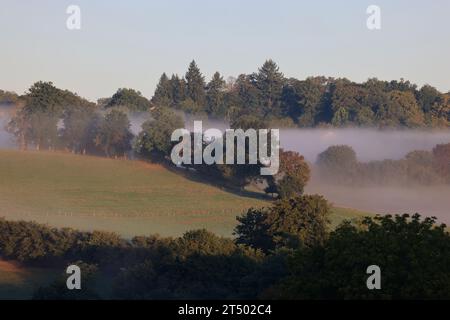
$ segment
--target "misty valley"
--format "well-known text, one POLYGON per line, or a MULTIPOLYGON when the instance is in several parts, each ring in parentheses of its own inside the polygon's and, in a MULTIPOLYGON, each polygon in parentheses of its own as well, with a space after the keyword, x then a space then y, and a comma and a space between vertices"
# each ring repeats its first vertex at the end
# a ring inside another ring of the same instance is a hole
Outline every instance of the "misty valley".
POLYGON ((191 62, 184 77, 163 73, 150 100, 132 88, 119 88, 112 96, 90 101, 69 90, 59 88, 51 82, 37 81, 22 95, 0 89, 0 296, 12 297, 9 288, 15 288, 18 297, 42 299, 394 299, 450 297, 450 282, 448 276, 450 237, 446 223, 450 223, 450 95, 429 85, 418 86, 404 79, 388 81, 372 78, 360 84, 344 78, 310 77, 303 80, 285 77, 275 62, 269 59, 255 72, 225 79, 217 71, 207 83, 195 61, 191 62), (83 276, 83 285, 68 287, 61 272, 70 266, 83 276), (34 283, 18 285, 17 276, 34 283), (372 276, 366 270, 377 270, 372 276))
MULTIPOLYGON (((414 151, 424 151, 431 152, 436 145, 450 143, 450 130, 417 130, 409 129, 389 130, 358 128, 336 128, 298 129, 286 128, 280 130, 280 142, 283 149, 298 152, 305 157, 312 170, 311 180, 306 187, 306 192, 322 194, 334 204, 338 206, 358 209, 368 212, 385 214, 390 213, 413 213, 418 212, 428 216, 437 216, 442 222, 450 223, 450 196, 450 186, 443 181, 430 181, 426 179, 418 182, 403 181, 391 173, 393 180, 375 183, 363 183, 356 181, 344 181, 338 178, 331 181, 319 173, 319 169, 316 163, 318 156, 328 148, 332 146, 349 146, 354 150, 358 160, 366 163, 387 160, 400 160, 414 151)), ((4 105, 0 107, 0 149, 17 149, 13 135, 5 130, 11 116, 12 107, 4 105)), ((131 131, 137 136, 143 123, 151 118, 151 114, 144 112, 130 113, 131 131)), ((231 126, 228 122, 204 119, 204 130, 215 128, 223 131, 231 126)), ((185 128, 193 128, 193 115, 183 114, 185 128)), ((378 171, 375 181, 380 178, 378 171)))
MULTIPOLYGON (((280 129, 281 148, 298 152, 304 156, 309 163, 314 164, 319 154, 334 145, 348 145, 354 149, 359 160, 367 162, 387 159, 398 160, 415 150, 431 151, 436 145, 450 143, 450 130, 410 130, 406 129, 394 130, 362 129, 355 128, 343 129, 336 128, 330 129, 280 129)), ((335 183, 327 183, 313 172, 318 169, 313 166, 312 180, 305 190, 309 192, 323 194, 337 205, 380 213, 405 212, 427 212, 427 214, 436 216, 450 224, 450 214, 446 212, 450 205, 450 188, 442 184, 428 185, 406 184, 394 186, 390 185, 384 186, 339 185, 335 183)), ((14 141, 14 136, 5 130, 13 108, 6 106, 0 106, 0 149, 12 149, 17 148, 14 141)), ((130 114, 132 132, 137 135, 143 123, 151 117, 148 113, 130 114)), ((222 130, 230 127, 227 122, 205 120, 207 124, 204 130, 215 128, 222 130)), ((184 115, 186 128, 192 127, 192 116, 184 115)))

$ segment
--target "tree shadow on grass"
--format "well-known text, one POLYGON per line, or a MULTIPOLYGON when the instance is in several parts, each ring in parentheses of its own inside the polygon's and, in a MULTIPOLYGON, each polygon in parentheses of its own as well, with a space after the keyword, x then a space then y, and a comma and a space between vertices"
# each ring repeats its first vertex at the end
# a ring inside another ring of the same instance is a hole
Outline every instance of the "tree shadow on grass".
POLYGON ((220 189, 224 191, 241 197, 245 197, 260 200, 267 201, 274 200, 274 198, 264 193, 244 189, 228 184, 222 180, 222 181, 205 176, 200 174, 193 169, 179 167, 175 167, 167 162, 161 162, 160 164, 166 169, 171 172, 181 176, 191 181, 206 184, 220 189))

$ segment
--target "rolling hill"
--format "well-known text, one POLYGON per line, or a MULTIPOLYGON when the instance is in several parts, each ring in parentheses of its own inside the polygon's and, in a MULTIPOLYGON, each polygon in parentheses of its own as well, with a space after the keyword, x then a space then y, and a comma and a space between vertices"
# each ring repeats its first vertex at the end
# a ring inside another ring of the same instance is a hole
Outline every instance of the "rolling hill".
MULTIPOLYGON (((163 236, 178 236, 188 230, 204 228, 222 236, 231 236, 236 222, 235 217, 251 207, 269 206, 269 202, 250 192, 243 194, 229 192, 218 187, 190 179, 186 176, 168 169, 162 166, 141 161, 118 160, 56 152, 24 152, 8 150, 0 150, 0 216, 13 220, 30 220, 58 227, 69 227, 85 230, 104 230, 116 232, 126 237, 137 235, 159 234, 163 236)), ((332 218, 333 226, 343 219, 361 215, 357 210, 335 208, 332 218)))

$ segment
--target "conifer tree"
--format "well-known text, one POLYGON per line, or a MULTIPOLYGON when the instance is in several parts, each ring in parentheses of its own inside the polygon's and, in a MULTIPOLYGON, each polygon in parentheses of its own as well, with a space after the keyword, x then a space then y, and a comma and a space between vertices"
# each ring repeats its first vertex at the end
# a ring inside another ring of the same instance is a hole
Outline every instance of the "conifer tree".
POLYGON ((211 80, 207 86, 207 113, 217 116, 222 116, 225 114, 224 97, 225 82, 223 78, 218 71, 216 72, 211 80))
POLYGON ((154 95, 151 101, 157 105, 167 106, 171 105, 173 101, 172 92, 171 82, 167 76, 165 72, 161 76, 154 95))
POLYGON ((201 109, 205 108, 206 102, 205 81, 203 76, 194 60, 190 64, 187 72, 185 78, 186 80, 187 98, 189 98, 201 109))
POLYGON ((280 112, 280 103, 281 95, 283 87, 285 80, 283 73, 280 72, 277 64, 273 60, 269 59, 263 65, 259 70, 258 73, 253 75, 253 78, 256 85, 260 92, 260 103, 263 108, 264 114, 278 115, 280 112))

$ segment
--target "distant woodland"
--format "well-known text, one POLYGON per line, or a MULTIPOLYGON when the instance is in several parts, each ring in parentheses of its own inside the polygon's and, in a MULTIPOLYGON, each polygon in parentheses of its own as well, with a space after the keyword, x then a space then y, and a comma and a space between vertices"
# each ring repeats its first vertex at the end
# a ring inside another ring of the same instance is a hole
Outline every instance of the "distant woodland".
MULTIPOLYGON (((192 114, 208 116, 212 118, 225 119, 236 125, 240 119, 248 118, 253 122, 257 121, 279 127, 311 127, 326 126, 343 127, 354 126, 390 128, 450 127, 450 93, 444 93, 429 85, 420 87, 406 80, 384 81, 372 78, 363 83, 356 83, 344 78, 337 79, 321 76, 304 79, 286 78, 274 61, 268 59, 257 72, 250 74, 243 74, 225 79, 219 72, 214 73, 211 79, 207 81, 195 61, 191 62, 184 76, 162 74, 152 99, 147 99, 138 91, 122 87, 111 97, 103 98, 92 104, 69 91, 65 91, 65 98, 59 101, 61 109, 51 110, 58 113, 65 107, 82 104, 98 108, 125 107, 132 111, 146 111, 152 107, 168 107, 192 114)), ((21 96, 10 92, 0 91, 0 104, 11 104, 29 98, 37 88, 35 83, 25 95, 21 96)))

